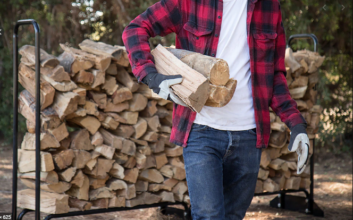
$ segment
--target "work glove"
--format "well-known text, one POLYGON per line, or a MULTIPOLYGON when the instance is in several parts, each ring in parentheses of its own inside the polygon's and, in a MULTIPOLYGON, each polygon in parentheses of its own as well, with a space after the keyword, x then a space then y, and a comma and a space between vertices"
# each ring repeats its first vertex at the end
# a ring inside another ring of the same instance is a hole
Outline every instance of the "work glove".
POLYGON ((297 174, 301 174, 305 169, 308 162, 309 154, 309 150, 310 144, 308 136, 306 130, 306 125, 304 124, 296 124, 291 130, 290 135, 291 133, 290 141, 288 146, 288 150, 292 152, 297 152, 298 157, 297 170, 297 174))
POLYGON ((151 89, 163 99, 172 101, 178 105, 187 106, 184 102, 175 95, 170 87, 170 86, 181 83, 183 79, 181 75, 165 75, 155 72, 151 72, 153 73, 148 73, 142 80, 142 82, 149 86, 150 90, 151 89))

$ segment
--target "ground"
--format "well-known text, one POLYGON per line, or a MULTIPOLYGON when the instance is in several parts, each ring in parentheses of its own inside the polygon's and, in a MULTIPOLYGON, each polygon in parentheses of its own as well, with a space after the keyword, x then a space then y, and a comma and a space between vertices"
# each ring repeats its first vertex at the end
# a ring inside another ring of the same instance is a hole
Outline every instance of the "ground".
MULTIPOLYGON (((315 165, 314 186, 315 201, 318 205, 325 213, 325 217, 321 218, 296 212, 288 211, 270 207, 269 202, 277 195, 265 196, 255 196, 246 214, 245 220, 280 219, 303 219, 307 220, 312 219, 325 219, 344 220, 353 219, 352 214, 352 160, 351 153, 343 153, 334 155, 329 152, 325 152, 316 149, 315 165)), ((12 182, 12 149, 8 146, 2 146, 0 149, 0 213, 11 212, 12 182)), ((115 219, 124 220, 179 220, 179 218, 162 216, 157 208, 152 208, 120 212, 115 212, 104 214, 97 214, 93 215, 62 218, 63 219, 79 219, 96 220, 100 219, 109 220, 115 219)), ((33 219, 35 214, 29 213, 22 219, 33 219)), ((22 189, 25 187, 19 182, 18 190, 22 189)), ((296 194, 303 196, 303 193, 296 194)), ((18 213, 22 210, 19 208, 18 213)))

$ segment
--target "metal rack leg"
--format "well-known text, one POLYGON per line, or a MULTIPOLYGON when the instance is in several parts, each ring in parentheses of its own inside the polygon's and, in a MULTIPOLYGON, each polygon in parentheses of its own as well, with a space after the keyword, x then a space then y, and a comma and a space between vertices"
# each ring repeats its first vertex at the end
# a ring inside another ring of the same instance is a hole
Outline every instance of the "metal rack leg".
POLYGON ((18 92, 18 30, 20 26, 24 25, 28 25, 32 24, 34 28, 35 32, 35 82, 36 86, 35 91, 36 106, 35 111, 35 130, 36 138, 35 136, 36 148, 35 152, 36 158, 35 177, 35 219, 38 220, 40 219, 40 170, 41 166, 40 159, 40 107, 41 109, 40 100, 40 68, 39 64, 40 58, 40 31, 39 26, 36 21, 32 19, 26 20, 18 20, 14 28, 13 41, 13 133, 13 176, 12 199, 12 215, 17 217, 17 172, 18 166, 17 162, 18 154, 17 152, 18 148, 17 140, 18 126, 18 102, 17 98, 18 92))

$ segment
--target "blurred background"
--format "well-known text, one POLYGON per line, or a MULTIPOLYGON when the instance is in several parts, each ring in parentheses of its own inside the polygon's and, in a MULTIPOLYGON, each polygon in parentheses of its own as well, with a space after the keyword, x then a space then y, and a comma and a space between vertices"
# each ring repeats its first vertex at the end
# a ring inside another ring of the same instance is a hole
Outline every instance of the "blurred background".
MULTIPOLYGON (((123 45, 121 35, 124 28, 130 21, 145 10, 149 6, 156 2, 155 0, 26 0, 8 0, 0 2, 0 26, 3 30, 0 39, 0 116, 0 135, 6 145, 12 136, 12 42, 13 26, 18 19, 34 18, 39 23, 41 31, 41 47, 49 53, 58 55, 61 51, 59 44, 67 42, 76 47, 83 39, 88 38, 110 44, 123 45)), ((351 152, 352 140, 352 31, 352 10, 351 1, 345 0, 324 2, 326 1, 288 0, 280 0, 287 39, 291 34, 306 33, 314 33, 319 40, 318 52, 326 57, 325 63, 320 70, 320 82, 317 88, 319 92, 318 103, 323 106, 324 112, 321 117, 319 134, 316 141, 316 147, 337 153, 351 152)), ((32 26, 27 26, 20 29, 19 45, 34 44, 34 32, 32 26)), ((170 45, 174 43, 174 34, 164 37, 157 37, 150 40, 151 47, 160 43, 164 45, 170 45)), ((293 49, 313 48, 310 41, 301 41, 294 42, 293 49)), ((23 119, 19 130, 25 132, 25 124, 23 119)))
MULTIPOLYGON (((319 132, 316 137, 315 146, 316 155, 315 160, 315 200, 324 211, 327 219, 352 219, 352 140, 353 134, 352 127, 352 68, 353 64, 352 49, 352 4, 350 0, 328 1, 288 0, 280 0, 284 25, 287 39, 292 34, 310 33, 315 34, 319 41, 318 50, 319 54, 326 57, 325 61, 319 72, 320 78, 317 88, 319 96, 318 102, 324 110, 321 116, 319 132)), ((12 130, 12 84, 12 38, 14 25, 17 20, 31 18, 36 20, 40 26, 41 32, 41 48, 51 54, 58 55, 62 52, 58 43, 68 43, 72 46, 78 48, 78 43, 87 38, 115 45, 123 45, 121 37, 123 31, 130 21, 158 0, 0 0, 0 156, 0 180, 11 180, 0 188, 0 211, 6 211, 10 204, 11 190, 12 152, 11 148, 12 130)), ((246 219, 316 219, 311 216, 301 215, 269 208, 268 203, 273 197, 254 197, 252 204, 247 213, 246 219)), ((19 47, 26 44, 34 44, 34 29, 30 26, 21 26, 19 34, 19 47)), ((175 36, 172 34, 165 37, 158 37, 150 39, 150 44, 152 48, 159 43, 166 46, 173 45, 175 36)), ((295 50, 306 48, 313 51, 312 42, 303 40, 293 42, 292 47, 295 50)), ((19 131, 22 135, 26 130, 24 118, 20 115, 19 131)), ((118 216, 113 214, 105 217, 112 219, 118 216)), ((163 219, 150 217, 142 219, 163 219)), ((93 215, 90 219, 99 219, 93 215)), ((131 217, 137 213, 130 213, 131 217)))

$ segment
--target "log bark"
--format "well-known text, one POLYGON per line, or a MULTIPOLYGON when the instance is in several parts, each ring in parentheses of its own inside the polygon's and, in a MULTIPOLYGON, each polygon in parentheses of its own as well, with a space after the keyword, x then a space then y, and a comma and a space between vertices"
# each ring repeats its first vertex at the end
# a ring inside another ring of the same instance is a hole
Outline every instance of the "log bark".
MULTIPOLYGON (((42 49, 40 49, 40 66, 43 67, 49 67, 53 68, 57 66, 59 64, 59 60, 55 57, 49 54, 42 49)), ((30 66, 34 66, 35 64, 35 47, 30 45, 23 45, 19 50, 19 54, 21 54, 23 58, 24 56, 28 62, 28 63, 30 66)))
POLYGON ((205 76, 209 80, 211 84, 221 86, 225 85, 229 79, 229 67, 226 61, 222 59, 216 58, 198 53, 186 50, 168 48, 166 49, 183 62, 193 69, 205 76))

